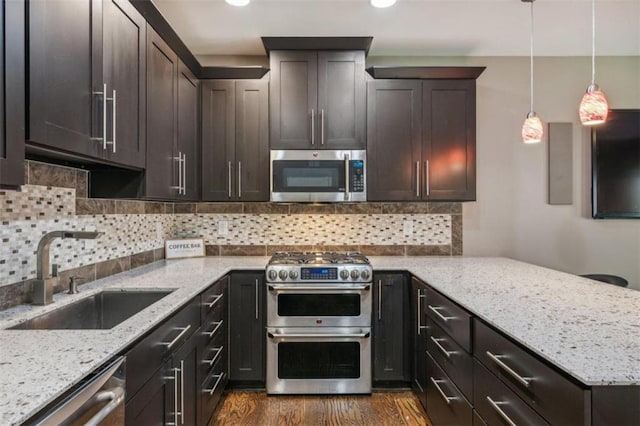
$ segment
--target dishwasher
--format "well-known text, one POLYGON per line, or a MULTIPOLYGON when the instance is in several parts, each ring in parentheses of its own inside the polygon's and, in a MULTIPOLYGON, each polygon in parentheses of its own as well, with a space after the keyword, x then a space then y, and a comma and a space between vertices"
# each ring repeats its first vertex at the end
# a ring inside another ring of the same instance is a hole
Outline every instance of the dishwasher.
POLYGON ((125 421, 125 357, 118 357, 85 378, 80 383, 58 402, 35 417, 29 424, 42 425, 85 425, 89 426, 124 425, 125 421))

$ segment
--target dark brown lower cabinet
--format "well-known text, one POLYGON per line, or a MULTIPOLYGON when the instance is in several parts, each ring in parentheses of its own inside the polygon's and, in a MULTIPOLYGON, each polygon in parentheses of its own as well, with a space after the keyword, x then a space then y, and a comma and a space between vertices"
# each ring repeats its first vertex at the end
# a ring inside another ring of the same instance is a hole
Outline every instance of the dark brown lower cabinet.
POLYGON ((454 383, 429 355, 427 355, 427 374, 428 378, 426 387, 427 413, 432 422, 435 426, 446 425, 457 426, 472 425, 473 421, 472 407, 463 394, 454 383))
POLYGON ((175 407, 175 380, 173 375, 172 362, 170 358, 149 380, 136 394, 133 398, 128 401, 125 406, 125 421, 127 425, 137 426, 138 425, 163 425, 171 423, 175 424, 173 408, 175 407))
POLYGON ((411 285, 411 309, 413 333, 413 361, 412 388, 425 409, 427 408, 426 402, 427 366, 427 339, 428 339, 426 322, 427 318, 426 313, 426 284, 412 276, 411 285))
POLYGON ((411 381, 410 354, 410 311, 404 308, 407 304, 409 299, 408 284, 406 277, 403 273, 376 273, 374 276, 372 334, 373 356, 373 382, 386 385, 400 385, 405 386, 411 381))

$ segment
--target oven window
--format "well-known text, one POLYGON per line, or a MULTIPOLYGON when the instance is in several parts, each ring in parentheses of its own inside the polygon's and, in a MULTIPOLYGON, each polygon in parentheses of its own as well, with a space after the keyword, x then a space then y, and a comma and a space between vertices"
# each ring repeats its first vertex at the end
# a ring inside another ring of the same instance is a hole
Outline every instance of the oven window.
POLYGON ((283 317, 330 317, 359 316, 361 312, 361 296, 358 294, 282 294, 278 296, 277 306, 278 310, 278 316, 283 317))
POLYGON ((345 188, 344 165, 343 161, 326 160, 320 161, 292 160, 278 160, 273 162, 273 188, 274 192, 344 192, 345 188))
POLYGON ((356 379, 360 377, 360 344, 356 342, 285 342, 278 344, 278 378, 283 379, 356 379))

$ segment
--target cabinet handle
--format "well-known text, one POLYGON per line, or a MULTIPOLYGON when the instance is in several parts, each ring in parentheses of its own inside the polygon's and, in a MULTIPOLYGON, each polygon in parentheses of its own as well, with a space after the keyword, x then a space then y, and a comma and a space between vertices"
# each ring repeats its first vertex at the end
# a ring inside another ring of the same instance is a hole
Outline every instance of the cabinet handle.
POLYGON ((180 360, 180 401, 181 399, 180 412, 181 424, 184 424, 184 360, 180 360))
POLYGON ((486 398, 489 403, 495 411, 499 414, 502 419, 506 421, 509 426, 516 426, 516 423, 511 420, 508 416, 500 407, 500 405, 506 405, 509 403, 497 401, 499 402, 494 401, 488 396, 486 396, 486 398))
POLYGON ((179 195, 183 194, 182 193, 182 153, 178 151, 178 156, 173 158, 174 161, 177 161, 178 165, 178 186, 174 186, 171 188, 177 189, 179 195))
POLYGON ((524 386, 528 388, 530 385, 533 378, 529 377, 524 377, 520 375, 500 359, 506 357, 503 355, 495 355, 489 351, 486 351, 487 356, 493 361, 504 371, 524 386))
POLYGON ((242 188, 242 170, 241 161, 238 161, 238 198, 241 198, 242 188))
POLYGON ((447 339, 437 339, 432 336, 430 336, 430 338, 434 343, 439 350, 448 358, 450 358, 452 354, 453 354, 457 353, 454 351, 448 351, 439 343, 447 339))
POLYGON ((313 109, 311 109, 311 145, 313 146, 315 143, 315 110, 313 109))
POLYGON ((381 320, 382 318, 381 312, 382 302, 382 280, 378 280, 378 320, 381 320))
POLYGON ((255 281, 255 319, 258 320, 259 318, 259 281, 257 278, 255 281))
POLYGON ((116 110, 117 106, 116 95, 116 90, 114 89, 112 93, 112 106, 113 104, 112 111, 112 141, 107 143, 112 145, 112 152, 116 154, 116 136, 117 130, 116 132, 117 127, 116 122, 116 110))
POLYGON ((218 348, 214 348, 215 354, 210 360, 203 360, 203 363, 205 363, 211 366, 215 363, 222 353, 224 346, 222 346, 218 348))
POLYGON ((182 182, 183 182, 182 193, 184 195, 186 195, 186 176, 187 178, 186 169, 186 154, 185 152, 182 156, 183 167, 182 168, 183 177, 182 182))
POLYGON ((214 329, 210 332, 205 332, 202 334, 206 334, 210 339, 213 335, 217 334, 216 333, 224 323, 224 320, 221 320, 217 322, 212 322, 213 325, 215 325, 214 329))
POLYGON ((446 381, 442 380, 436 380, 432 377, 430 377, 431 382, 432 382, 447 404, 450 404, 450 401, 459 399, 457 398, 459 397, 448 397, 439 385, 439 383, 443 383, 446 381))
POLYGON ((421 293, 420 289, 417 289, 417 334, 419 335, 421 334, 421 330, 426 328, 426 326, 422 326, 421 323, 422 314, 421 309, 421 299, 425 298, 425 295, 421 294, 421 293))
POLYGON ((174 421, 172 425, 178 426, 178 415, 180 414, 178 410, 178 372, 179 368, 174 368, 173 371, 173 376, 165 377, 166 380, 173 380, 174 384, 174 409, 173 411, 174 421))
POLYGON ((94 92, 93 91, 93 95, 100 96, 102 97, 102 137, 96 137, 90 138, 93 140, 102 141, 103 145, 103 149, 106 150, 107 148, 107 97, 106 93, 107 89, 107 84, 104 82, 102 91, 94 92))
POLYGON ((203 389, 204 392, 208 392, 211 396, 214 393, 221 380, 222 380, 224 376, 224 372, 220 373, 222 374, 211 376, 218 379, 216 381, 214 384, 211 389, 203 389))
POLYGON ((324 110, 325 109, 321 109, 320 113, 321 123, 320 131, 321 131, 320 139, 321 145, 324 145, 324 130, 325 122, 324 115, 325 117, 324 110))
POLYGON ((344 162, 345 186, 344 199, 348 201, 350 197, 350 192, 349 187, 350 183, 349 164, 349 154, 344 154, 344 162))
POLYGON ((214 295, 214 299, 210 302, 205 304, 210 309, 220 301, 224 295, 225 294, 221 294, 219 295, 214 295))
POLYGON ((164 342, 160 343, 167 346, 167 349, 170 349, 176 343, 190 330, 191 326, 191 324, 190 324, 183 328, 178 328, 175 330, 181 330, 181 331, 177 337, 175 338, 170 342, 164 342))
POLYGON ((416 163, 416 197, 420 197, 420 163, 418 160, 416 163))
POLYGON ((228 163, 228 198, 232 198, 232 164, 230 160, 228 163))
POLYGON ((428 305, 428 308, 433 312, 442 320, 445 322, 455 319, 455 317, 447 317, 443 315, 438 311, 441 309, 443 309, 443 307, 435 307, 431 305, 428 305))
POLYGON ((425 186, 426 196, 429 196, 430 194, 430 187, 429 168, 429 161, 427 160, 424 162, 425 166, 425 174, 426 184, 425 186))

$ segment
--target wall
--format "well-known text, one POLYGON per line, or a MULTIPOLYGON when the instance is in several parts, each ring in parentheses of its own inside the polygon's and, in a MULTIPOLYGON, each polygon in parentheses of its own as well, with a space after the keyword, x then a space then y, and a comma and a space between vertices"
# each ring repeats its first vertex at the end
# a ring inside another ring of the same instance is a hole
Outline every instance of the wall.
MULTIPOLYGON (((415 57, 369 57, 366 65, 463 65, 488 67, 477 82, 477 202, 463 204, 463 230, 464 254, 474 256, 504 256, 576 274, 607 273, 623 276, 630 281, 630 287, 640 290, 640 220, 595 220, 590 217, 590 133, 579 124, 577 107, 591 77, 590 58, 580 57, 567 58, 559 57, 535 58, 535 110, 544 122, 573 122, 573 205, 547 205, 547 142, 529 146, 521 143, 520 130, 529 106, 529 59, 508 57, 431 58, 415 57)), ((596 61, 596 81, 607 94, 611 108, 640 108, 640 57, 598 57, 596 61)))

